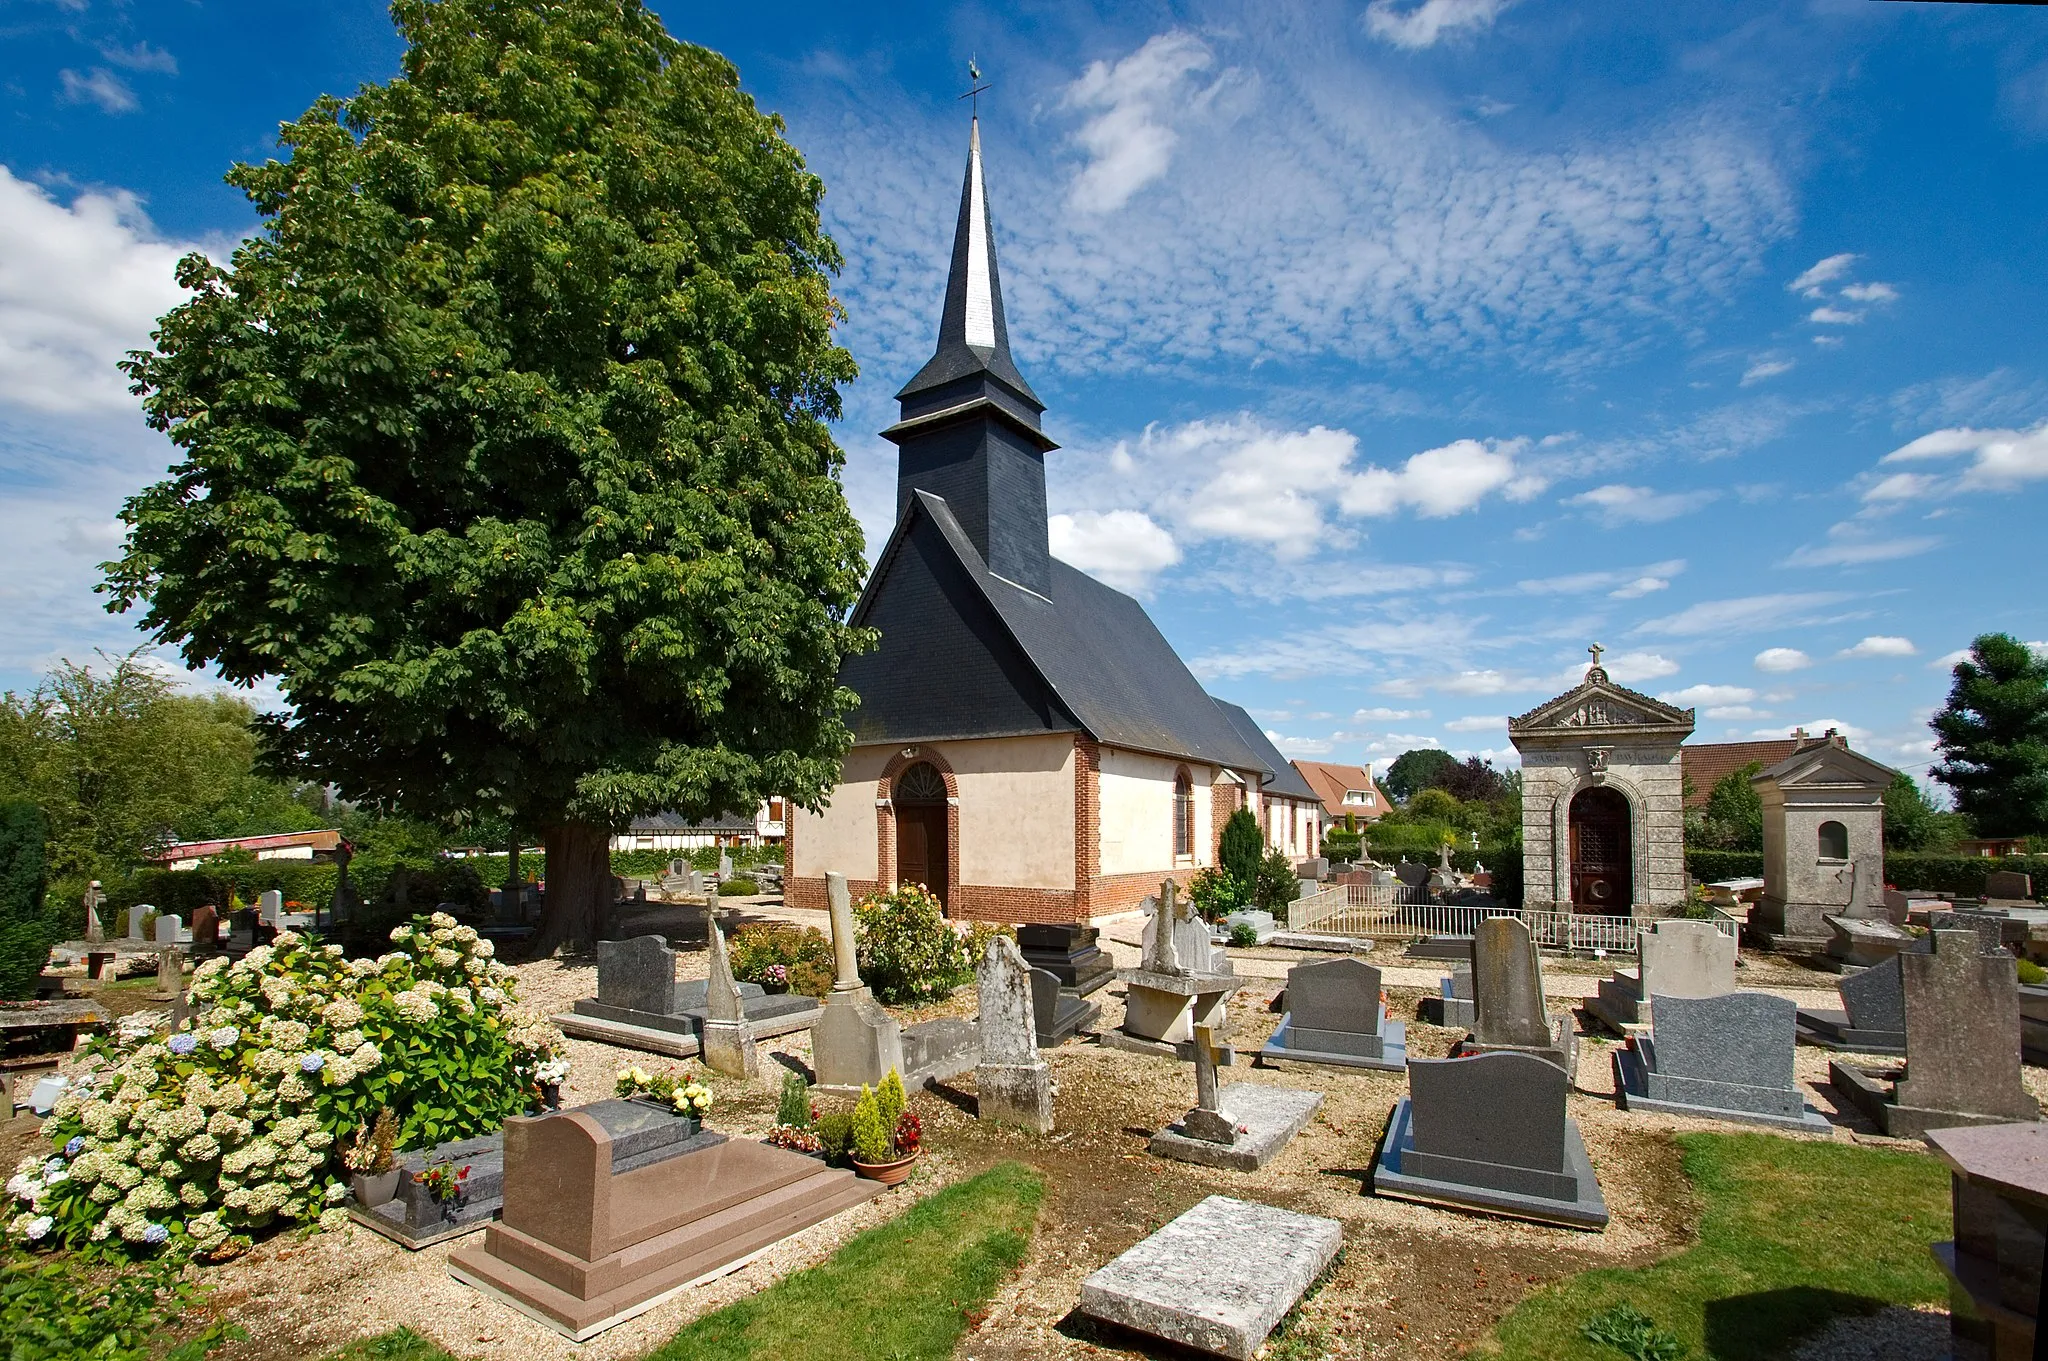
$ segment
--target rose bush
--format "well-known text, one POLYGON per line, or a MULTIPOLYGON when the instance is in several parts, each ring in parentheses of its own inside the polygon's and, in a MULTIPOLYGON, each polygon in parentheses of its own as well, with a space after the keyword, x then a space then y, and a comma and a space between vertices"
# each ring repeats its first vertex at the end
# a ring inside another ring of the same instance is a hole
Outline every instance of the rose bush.
POLYGON ((286 932, 233 963, 210 959, 193 976, 190 1019, 168 1036, 129 1030, 93 1049, 48 1124, 55 1151, 23 1160, 7 1188, 21 1206, 10 1227, 15 1238, 40 1246, 114 1244, 151 1248, 173 1242, 197 1254, 226 1258, 248 1245, 251 1233, 279 1223, 331 1223, 344 1214, 336 1142, 388 1107, 399 1121, 401 1147, 416 1148, 493 1131, 533 1102, 536 1070, 562 1052, 562 1038, 545 1019, 515 1010, 512 971, 493 958, 491 943, 439 913, 393 930, 394 950, 376 959, 345 960, 341 949, 286 932))

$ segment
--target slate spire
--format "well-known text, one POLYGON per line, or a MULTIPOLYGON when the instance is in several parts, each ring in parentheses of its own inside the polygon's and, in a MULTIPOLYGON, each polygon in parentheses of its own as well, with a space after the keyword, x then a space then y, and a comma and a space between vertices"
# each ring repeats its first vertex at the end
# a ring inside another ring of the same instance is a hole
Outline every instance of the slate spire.
POLYGON ((901 420, 881 433, 899 446, 898 520, 908 511, 918 490, 942 497, 990 571, 1043 597, 1051 592, 1044 454, 1057 447, 1039 427, 1043 406, 1010 356, 990 212, 984 187, 978 120, 973 121, 950 269, 935 354, 898 394, 901 420))
POLYGON ((971 123, 969 152, 963 182, 950 269, 935 354, 897 395, 908 411, 915 397, 984 374, 1011 390, 1004 395, 1022 399, 1034 419, 1044 407, 1016 367, 1009 349, 991 215, 985 191, 978 118, 971 123))

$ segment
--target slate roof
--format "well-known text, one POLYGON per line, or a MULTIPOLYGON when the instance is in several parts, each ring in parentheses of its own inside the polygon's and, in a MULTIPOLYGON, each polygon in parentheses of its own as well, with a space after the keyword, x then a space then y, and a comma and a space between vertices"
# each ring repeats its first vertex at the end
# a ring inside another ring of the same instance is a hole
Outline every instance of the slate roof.
POLYGON ((1215 703, 1229 721, 1233 729, 1249 748, 1261 757, 1266 778, 1262 786, 1266 793, 1311 802, 1320 802, 1318 794, 1277 748, 1244 708, 1216 698, 1215 703))
MULTIPOLYGON (((1050 596, 1041 596, 990 572, 943 498, 919 489, 895 529, 851 618, 861 627, 898 574, 916 570, 919 558, 908 549, 922 521, 936 529, 947 553, 994 614, 1004 634, 1062 710, 1095 740, 1108 745, 1249 771, 1264 771, 1280 757, 1255 750, 1190 672, 1136 600, 1055 559, 1051 563, 1050 596)), ((912 715, 892 710, 885 695, 864 695, 863 707, 883 711, 879 730, 855 715, 856 740, 867 742, 1013 735, 1019 730, 1006 719, 1000 730, 975 730, 976 714, 912 715)), ((852 659, 848 681, 860 693, 862 676, 870 690, 890 684, 891 670, 870 658, 852 659)), ((1055 730, 1059 715, 1052 715, 1040 730, 1055 730)))

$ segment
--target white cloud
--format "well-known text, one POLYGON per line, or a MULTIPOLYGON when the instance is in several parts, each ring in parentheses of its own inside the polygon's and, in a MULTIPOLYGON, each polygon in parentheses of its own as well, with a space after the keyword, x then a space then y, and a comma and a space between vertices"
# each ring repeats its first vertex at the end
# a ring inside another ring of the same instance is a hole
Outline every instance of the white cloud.
POLYGON ((1266 735, 1283 755, 1290 757, 1317 757, 1330 754, 1334 744, 1328 739, 1289 737, 1268 729, 1266 735))
POLYGON ((1377 722, 1406 721, 1416 719, 1427 719, 1431 717, 1431 710, 1399 710, 1382 707, 1358 709, 1353 716, 1353 722, 1377 722))
MULTIPOLYGON (((1625 684, 1634 684, 1675 674, 1681 669, 1676 661, 1656 653, 1626 651, 1610 654, 1601 663, 1612 679, 1625 684)), ((1570 684, 1576 684, 1581 677, 1575 669, 1569 669, 1563 678, 1570 684)))
POLYGON ((1739 704, 1737 705, 1713 706, 1704 709, 1705 717, 1711 720, 1736 721, 1751 721, 1772 717, 1770 711, 1739 704))
MULTIPOLYGON (((1798 726, 1810 737, 1818 737, 1831 729, 1841 736, 1853 740, 1860 740, 1870 736, 1869 731, 1834 718, 1820 718, 1798 726)), ((1752 733, 1753 737, 1764 739, 1791 737, 1793 729, 1788 728, 1763 728, 1752 733)))
POLYGON ((1169 532, 1140 511, 1120 510, 1103 513, 1088 512, 1052 515, 1047 522, 1052 555, 1120 590, 1141 591, 1159 572, 1180 562, 1182 554, 1169 532))
POLYGON ((1632 523, 1655 523, 1678 517, 1696 510, 1718 498, 1720 492, 1709 489, 1677 493, 1660 493, 1651 488, 1621 484, 1609 484, 1563 499, 1560 504, 1590 507, 1609 527, 1632 523))
POLYGON ((1901 636, 1871 635, 1864 638, 1854 645, 1840 652, 1839 656, 1845 658, 1891 658, 1917 655, 1918 650, 1910 640, 1901 636))
POLYGON ((1928 665, 1929 670, 1951 671, 1955 665, 1971 657, 1971 651, 1967 648, 1954 650, 1932 660, 1928 665))
POLYGON ((1853 301, 1869 303, 1888 303, 1896 300, 1899 296, 1896 289, 1890 284, 1881 282, 1855 283, 1844 286, 1841 290, 1841 295, 1853 301))
POLYGON ((1397 471, 1370 465, 1342 485, 1338 500, 1348 514, 1382 518, 1410 506, 1425 518, 1446 518, 1474 508, 1488 495, 1498 491, 1511 501, 1527 501, 1545 485, 1539 477, 1518 472, 1514 458, 1528 446, 1526 440, 1477 440, 1467 438, 1410 456, 1397 471))
POLYGON ((1581 594, 1603 591, 1612 598, 1631 599, 1668 588, 1672 578, 1683 572, 1688 564, 1684 559, 1676 559, 1620 570, 1582 572, 1547 578, 1527 579, 1517 582, 1516 589, 1526 594, 1581 594))
POLYGON ((1446 721, 1443 726, 1447 731, 1464 733, 1500 729, 1505 729, 1507 722, 1506 715, 1489 715, 1485 716, 1468 716, 1446 721))
POLYGON ((1859 324, 1864 318, 1863 312, 1841 309, 1829 306, 1820 306, 1810 312, 1807 319, 1815 324, 1830 325, 1850 325, 1859 324))
POLYGON ((1802 546, 1783 560, 1780 565, 1798 567, 1851 566, 1893 560, 1919 555, 1938 547, 1943 540, 1933 536, 1903 536, 1892 538, 1844 538, 1828 544, 1802 546))
POLYGON ((134 401, 116 364, 128 349, 146 347, 154 321, 183 297, 172 276, 177 258, 194 247, 159 239, 135 196, 117 189, 79 193, 67 207, 0 165, 0 406, 12 405, 46 413, 134 410, 134 401))
POLYGON ((133 111, 140 105, 133 91, 114 73, 102 67, 93 67, 83 75, 71 69, 60 70, 63 102, 71 104, 91 103, 97 105, 104 113, 117 114, 133 111))
POLYGON ((1431 47, 1444 38, 1468 30, 1476 32, 1491 27, 1498 15, 1512 4, 1515 0, 1429 0, 1404 8, 1393 0, 1372 0, 1364 15, 1368 33, 1399 48, 1414 50, 1431 47))
POLYGON ((1787 284, 1789 290, 1810 298, 1822 297, 1822 286, 1832 282, 1844 275, 1859 257, 1852 253, 1840 253, 1820 260, 1787 284))
POLYGON ((1682 706, 1702 706, 1746 703, 1756 698, 1756 692, 1751 688, 1729 685, 1697 684, 1681 690, 1658 696, 1666 702, 1682 706))
POLYGON ((1807 592, 1799 593, 1777 593, 1698 603, 1674 614, 1645 622, 1635 632, 1685 637, 1695 637, 1729 633, 1814 619, 1823 608, 1851 598, 1840 592, 1807 592))
POLYGON ((1772 647, 1759 652, 1754 659, 1754 665, 1758 670, 1768 673, 1783 673, 1803 669, 1812 665, 1810 657, 1800 650, 1786 647, 1772 647))
POLYGON ((1740 380, 1740 386, 1746 387, 1792 370, 1796 366, 1792 360, 1765 360, 1753 363, 1745 371, 1740 380))
POLYGON ((1882 457, 1879 464, 1973 456, 1969 465, 1949 489, 1955 492, 2012 490, 2029 482, 2048 479, 2048 421, 2027 430, 1952 428, 1931 432, 1882 457))
POLYGON ((1632 599, 1669 588, 1670 579, 1644 575, 1608 593, 1611 598, 1622 599, 1632 599))
POLYGON ((1213 60, 1208 47, 1192 34, 1176 30, 1154 36, 1137 51, 1115 63, 1095 61, 1065 90, 1066 107, 1093 112, 1072 137, 1089 158, 1069 187, 1068 201, 1076 210, 1090 214, 1110 213, 1124 206, 1135 193, 1166 174, 1178 136, 1168 119, 1189 75, 1207 68, 1213 60))
POLYGON ((175 55, 161 48, 153 48, 145 41, 128 48, 105 44, 99 50, 104 58, 116 65, 129 69, 176 76, 179 72, 175 55))

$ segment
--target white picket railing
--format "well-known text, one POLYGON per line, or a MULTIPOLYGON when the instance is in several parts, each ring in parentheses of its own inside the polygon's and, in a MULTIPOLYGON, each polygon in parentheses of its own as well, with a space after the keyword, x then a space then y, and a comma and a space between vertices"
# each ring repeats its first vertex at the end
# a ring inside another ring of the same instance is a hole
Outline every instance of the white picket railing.
MULTIPOLYGON (((1539 948, 1634 953, 1642 918, 1514 909, 1505 907, 1431 903, 1426 889, 1398 885, 1353 885, 1336 885, 1289 904, 1288 930, 1385 939, 1417 939, 1437 935, 1470 936, 1485 917, 1508 915, 1522 919, 1539 948)), ((1711 920, 1724 935, 1738 936, 1739 922, 1718 910, 1711 920)))

